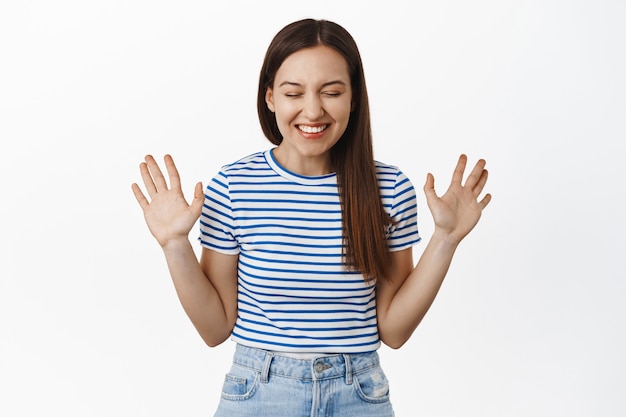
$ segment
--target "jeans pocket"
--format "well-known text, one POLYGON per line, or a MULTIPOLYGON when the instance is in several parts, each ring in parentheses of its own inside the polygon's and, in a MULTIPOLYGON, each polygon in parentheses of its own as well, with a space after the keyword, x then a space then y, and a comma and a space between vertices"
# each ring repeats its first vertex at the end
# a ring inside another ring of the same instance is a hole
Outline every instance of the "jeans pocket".
POLYGON ((252 369, 236 365, 233 365, 229 372, 225 376, 221 395, 223 399, 235 401, 239 401, 246 400, 252 397, 256 391, 258 386, 260 377, 259 372, 252 369))
POLYGON ((389 401, 389 383, 385 374, 380 366, 376 366, 354 375, 354 380, 353 382, 358 395, 364 401, 372 403, 380 403, 389 401))

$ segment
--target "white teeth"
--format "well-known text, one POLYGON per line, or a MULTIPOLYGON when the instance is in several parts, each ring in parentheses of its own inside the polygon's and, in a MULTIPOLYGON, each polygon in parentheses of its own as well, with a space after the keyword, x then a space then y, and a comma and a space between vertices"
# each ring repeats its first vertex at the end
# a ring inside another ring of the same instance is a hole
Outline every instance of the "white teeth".
POLYGON ((319 133, 325 130, 328 126, 328 125, 317 126, 313 127, 313 126, 300 125, 298 126, 300 130, 306 133, 319 133))

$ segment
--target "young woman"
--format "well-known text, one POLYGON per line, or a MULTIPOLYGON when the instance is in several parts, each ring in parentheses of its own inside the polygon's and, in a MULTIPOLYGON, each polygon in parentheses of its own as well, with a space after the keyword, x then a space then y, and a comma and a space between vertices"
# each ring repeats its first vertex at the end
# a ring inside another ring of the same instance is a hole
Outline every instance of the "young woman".
POLYGON ((488 178, 484 160, 479 160, 463 183, 467 157, 461 154, 447 192, 439 198, 434 189, 434 178, 428 174, 424 190, 436 227, 417 265, 412 260, 412 246, 420 240, 416 224, 416 195, 410 180, 396 167, 373 160, 368 99, 361 59, 355 41, 343 27, 329 21, 306 19, 285 26, 270 43, 261 71, 258 95, 258 112, 263 132, 274 146, 223 167, 205 188, 198 182, 191 205, 183 197, 178 172, 169 154, 164 161, 169 177, 169 187, 155 159, 149 154, 139 168, 150 202, 135 183, 132 188, 152 234, 162 247, 180 302, 205 343, 215 347, 230 338, 237 343, 232 368, 226 377, 216 416, 393 416, 387 380, 379 364, 377 351, 381 343, 399 349, 413 333, 435 298, 460 241, 473 229, 491 198, 489 194, 478 200, 488 178), (201 258, 198 262, 187 235, 199 219, 201 258))

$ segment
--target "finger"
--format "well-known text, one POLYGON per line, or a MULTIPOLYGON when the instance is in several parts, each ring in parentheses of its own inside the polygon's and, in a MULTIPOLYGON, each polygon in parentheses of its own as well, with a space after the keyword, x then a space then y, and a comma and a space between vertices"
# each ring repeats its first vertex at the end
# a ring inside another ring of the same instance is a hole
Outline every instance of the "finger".
POLYGON ((163 191, 168 189, 166 181, 163 175, 161 170, 152 155, 147 155, 145 159, 149 172, 154 182, 154 186, 156 187, 156 192, 163 191))
POLYGON ((165 165, 169 176, 171 189, 181 187, 180 177, 176 166, 171 155, 167 154, 164 157, 165 165))
POLYGON ((492 198, 491 194, 486 194, 483 199, 479 202, 479 205, 482 211, 487 205, 488 205, 492 198))
POLYGON ((141 190, 139 186, 135 183, 131 184, 131 188, 135 197, 141 208, 145 210, 145 209, 149 204, 148 200, 147 199, 141 190))
POLYGON ((427 176, 426 182, 423 188, 423 189, 428 201, 429 200, 437 197, 434 187, 434 176, 430 173, 428 173, 427 176))
POLYGON ((461 154, 458 161, 454 171, 453 174, 452 178, 451 183, 456 183, 461 184, 466 166, 467 162, 467 157, 465 154, 461 154))
POLYGON ((474 194, 477 198, 481 193, 486 183, 488 178, 488 172, 487 170, 483 170, 482 174, 481 174, 479 179, 473 189, 474 194))
POLYGON ((482 176, 486 162, 484 159, 480 159, 475 165, 471 172, 466 180, 465 186, 473 190, 480 180, 482 176))
POLYGON ((198 182, 195 187, 194 192, 194 197, 191 204, 190 209, 195 215, 200 216, 202 209, 204 203, 205 197, 203 190, 202 183, 198 182))
POLYGON ((155 186, 152 175, 151 175, 146 162, 141 162, 139 168, 140 168, 140 172, 143 182, 150 197, 152 198, 157 192, 156 186, 155 186))

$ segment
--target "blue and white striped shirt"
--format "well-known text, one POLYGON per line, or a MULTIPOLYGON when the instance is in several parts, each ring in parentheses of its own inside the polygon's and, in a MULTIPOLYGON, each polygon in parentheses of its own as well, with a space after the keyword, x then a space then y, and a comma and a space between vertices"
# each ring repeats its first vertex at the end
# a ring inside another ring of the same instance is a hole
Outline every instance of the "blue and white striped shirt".
MULTIPOLYGON (((347 269, 342 261, 342 233, 341 210, 335 174, 312 177, 297 175, 280 166, 273 157, 271 150, 259 152, 223 167, 205 188, 205 202, 200 221, 200 241, 202 246, 226 254, 238 254, 238 315, 231 339, 244 345, 275 351, 299 352, 352 353, 376 350, 380 345, 377 328, 375 284, 364 280, 361 273, 347 269)), ((406 249, 419 241, 415 191, 410 181, 398 168, 376 162, 377 176, 384 208, 396 223, 387 230, 388 246, 391 251, 406 249)))

